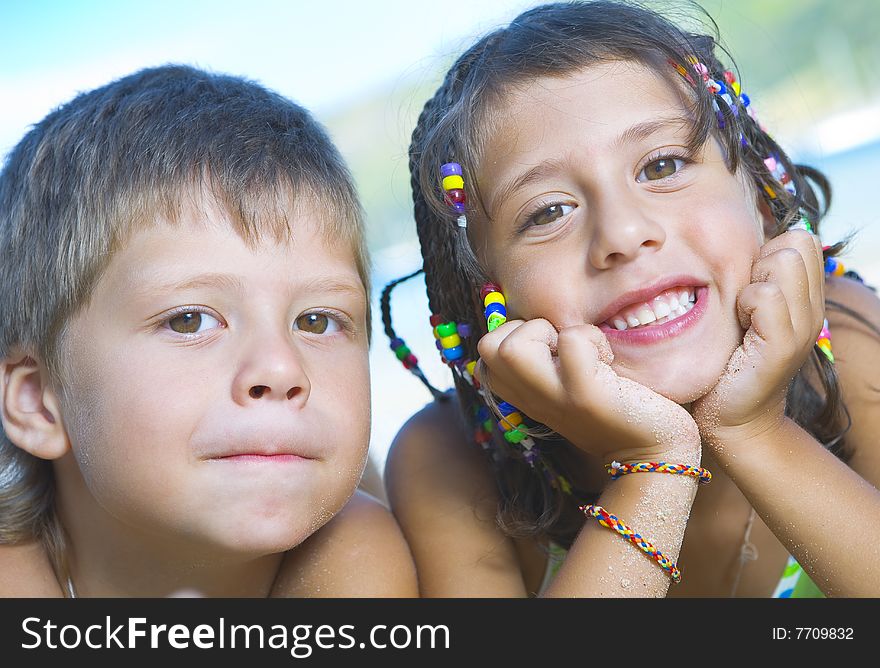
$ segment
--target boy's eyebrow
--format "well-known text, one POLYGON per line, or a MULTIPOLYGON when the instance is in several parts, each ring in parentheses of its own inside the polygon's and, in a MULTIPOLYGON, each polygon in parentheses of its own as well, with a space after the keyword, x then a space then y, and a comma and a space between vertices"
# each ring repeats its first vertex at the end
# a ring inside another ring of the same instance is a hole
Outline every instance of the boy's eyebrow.
MULTIPOLYGON (((622 148, 628 143, 636 143, 644 140, 659 132, 672 128, 687 127, 693 122, 681 115, 655 118, 630 126, 611 142, 611 150, 616 151, 622 148)), ((567 160, 553 158, 541 162, 500 187, 493 198, 490 207, 490 211, 494 211, 497 203, 509 198, 520 189, 529 184, 540 180, 548 174, 562 170, 567 160)))
MULTIPOLYGON (((207 273, 183 279, 177 282, 149 284, 147 279, 147 287, 149 291, 170 292, 209 287, 217 287, 241 291, 243 290, 243 283, 236 277, 231 275, 218 273, 207 273)), ((139 291, 144 291, 142 287, 139 291)))
MULTIPOLYGON (((140 287, 138 291, 161 292, 170 292, 209 287, 217 287, 244 293, 246 289, 243 282, 237 276, 220 273, 207 273, 183 279, 180 281, 140 287)), ((364 296, 364 288, 360 282, 350 281, 327 275, 312 278, 295 287, 298 291, 307 292, 320 292, 347 293, 360 297, 364 296)))

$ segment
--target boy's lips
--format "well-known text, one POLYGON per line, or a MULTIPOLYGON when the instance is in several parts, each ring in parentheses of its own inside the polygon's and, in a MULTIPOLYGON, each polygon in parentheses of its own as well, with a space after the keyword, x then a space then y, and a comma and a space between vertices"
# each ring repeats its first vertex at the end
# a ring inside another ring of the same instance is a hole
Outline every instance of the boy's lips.
POLYGON ((216 442, 210 444, 202 454, 201 459, 210 460, 231 460, 276 461, 315 460, 320 458, 319 449, 310 444, 291 437, 281 438, 266 437, 261 439, 252 435, 240 440, 234 438, 224 437, 218 438, 216 442))

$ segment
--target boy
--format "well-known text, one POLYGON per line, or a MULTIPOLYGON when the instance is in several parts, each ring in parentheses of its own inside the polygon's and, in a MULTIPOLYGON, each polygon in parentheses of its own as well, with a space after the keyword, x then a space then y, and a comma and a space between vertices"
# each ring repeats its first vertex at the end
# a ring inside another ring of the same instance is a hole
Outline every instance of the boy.
POLYGON ((7 596, 166 596, 185 589, 206 596, 415 596, 413 561, 399 529, 382 505, 355 490, 365 464, 369 437, 368 276, 360 209, 348 171, 324 132, 302 108, 250 82, 178 65, 144 70, 73 99, 35 126, 11 153, 0 177, 0 418, 0 593, 7 596))

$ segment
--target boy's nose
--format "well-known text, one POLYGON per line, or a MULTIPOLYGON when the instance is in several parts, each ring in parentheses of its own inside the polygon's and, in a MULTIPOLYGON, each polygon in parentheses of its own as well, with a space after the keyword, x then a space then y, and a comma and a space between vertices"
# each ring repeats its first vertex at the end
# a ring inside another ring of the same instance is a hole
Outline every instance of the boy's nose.
POLYGON ((244 405, 256 401, 283 401, 304 405, 309 397, 311 385, 300 355, 289 340, 282 340, 270 342, 263 341, 255 345, 242 361, 241 367, 235 380, 234 397, 237 403, 244 405))
POLYGON ((662 247, 666 238, 665 228, 648 212, 636 205, 628 204, 624 195, 606 204, 602 210, 594 210, 593 233, 589 248, 589 262, 596 269, 607 269, 633 260, 642 253, 648 251, 655 251, 662 247))

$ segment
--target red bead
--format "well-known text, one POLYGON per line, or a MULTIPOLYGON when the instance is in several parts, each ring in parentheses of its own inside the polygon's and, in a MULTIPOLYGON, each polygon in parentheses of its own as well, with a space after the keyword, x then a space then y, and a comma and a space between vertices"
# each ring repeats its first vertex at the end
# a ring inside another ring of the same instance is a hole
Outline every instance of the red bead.
POLYGON ((475 434, 475 441, 479 444, 487 443, 490 439, 490 434, 482 429, 478 429, 475 434))
POLYGON ((733 72, 728 70, 724 72, 724 78, 727 83, 730 84, 734 83, 736 80, 736 78, 733 72))
POLYGON ((444 198, 446 205, 452 206, 455 204, 465 204, 467 201, 467 197, 465 191, 461 189, 452 189, 454 190, 447 191, 444 198))
POLYGON ((416 356, 412 354, 411 354, 405 358, 406 363, 407 362, 413 367, 418 365, 418 360, 416 356))
POLYGON ((492 292, 502 292, 501 287, 496 284, 492 283, 487 283, 481 288, 480 297, 481 301, 485 300, 486 295, 492 292))
POLYGON ((437 326, 443 323, 443 317, 437 314, 432 314, 429 319, 431 324, 432 328, 437 326))

